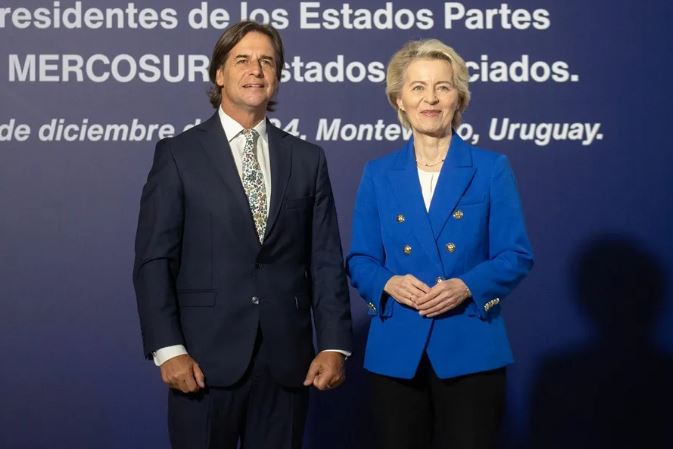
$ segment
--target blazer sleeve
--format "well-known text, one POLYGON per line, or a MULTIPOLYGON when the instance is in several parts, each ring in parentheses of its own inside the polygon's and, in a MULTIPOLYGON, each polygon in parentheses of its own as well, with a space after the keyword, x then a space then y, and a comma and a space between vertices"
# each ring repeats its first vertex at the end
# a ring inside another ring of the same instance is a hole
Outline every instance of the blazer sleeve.
POLYGON ((392 315, 392 304, 384 290, 385 284, 394 274, 385 268, 385 252, 381 232, 379 212, 374 184, 372 177, 371 163, 366 163, 357 193, 353 214, 352 239, 351 249, 347 259, 347 268, 349 276, 353 285, 368 303, 368 315, 375 316, 387 317, 392 315))
POLYGON ((488 232, 488 249, 489 259, 477 265, 459 277, 469 287, 482 319, 486 319, 491 308, 499 303, 501 298, 507 295, 525 276, 533 266, 533 255, 525 227, 523 213, 513 173, 506 156, 500 155, 496 161, 489 188, 490 202, 488 232))
POLYGON ((352 328, 349 295, 335 205, 324 153, 320 148, 315 185, 315 197, 312 224, 310 269, 311 273, 313 296, 313 312, 318 350, 335 349, 352 352, 352 328))
POLYGON ((151 353, 160 348, 175 345, 184 344, 179 318, 179 311, 175 290, 175 280, 179 266, 183 226, 184 206, 182 182, 168 140, 162 140, 157 144, 154 156, 153 164, 142 192, 138 225, 135 243, 135 256, 133 278, 143 339, 144 352, 147 358, 151 358, 151 353))

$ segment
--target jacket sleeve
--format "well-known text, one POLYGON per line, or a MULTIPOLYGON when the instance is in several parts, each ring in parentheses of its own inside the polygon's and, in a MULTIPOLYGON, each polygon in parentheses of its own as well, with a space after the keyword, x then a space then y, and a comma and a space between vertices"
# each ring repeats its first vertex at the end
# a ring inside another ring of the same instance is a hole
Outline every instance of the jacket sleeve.
POLYGON ((502 154, 496 162, 489 188, 490 202, 488 230, 488 250, 489 258, 460 276, 472 293, 472 298, 476 304, 481 319, 487 319, 489 310, 500 303, 501 299, 509 293, 533 267, 533 255, 525 228, 523 213, 513 173, 506 157, 502 154))
POLYGON ((392 301, 388 301, 388 296, 384 291, 384 287, 387 282, 394 274, 385 268, 385 252, 381 232, 379 213, 374 185, 371 172, 371 164, 367 163, 357 192, 353 215, 352 238, 351 250, 347 258, 347 268, 349 276, 353 285, 368 303, 368 315, 386 317, 392 315, 392 301))
POLYGON ((175 290, 175 280, 179 267, 183 227, 184 207, 182 183, 168 140, 162 140, 157 144, 152 167, 142 193, 135 245, 135 256, 133 278, 143 339, 144 352, 147 358, 151 358, 151 353, 160 348, 175 345, 184 345, 179 318, 179 311, 175 290))
POLYGON ((318 350, 335 349, 352 352, 352 330, 349 295, 335 205, 324 153, 320 148, 315 188, 315 199, 313 211, 311 243, 311 273, 313 296, 313 313, 316 331, 318 350))

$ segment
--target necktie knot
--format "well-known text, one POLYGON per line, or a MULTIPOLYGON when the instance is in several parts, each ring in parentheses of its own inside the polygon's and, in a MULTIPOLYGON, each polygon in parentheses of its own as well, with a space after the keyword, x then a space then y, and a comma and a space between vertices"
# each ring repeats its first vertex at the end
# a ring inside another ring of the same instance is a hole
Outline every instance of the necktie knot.
POLYGON ((242 133, 246 140, 246 147, 254 147, 256 143, 257 137, 259 136, 258 132, 254 129, 243 129, 242 133))

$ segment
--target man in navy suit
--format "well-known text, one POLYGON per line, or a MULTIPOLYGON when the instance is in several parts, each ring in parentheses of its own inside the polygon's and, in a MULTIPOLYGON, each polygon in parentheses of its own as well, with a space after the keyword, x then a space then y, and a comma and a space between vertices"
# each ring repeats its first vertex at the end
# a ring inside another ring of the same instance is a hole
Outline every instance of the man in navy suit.
POLYGON ((163 381, 169 385, 169 434, 174 449, 236 448, 238 443, 245 449, 300 448, 310 384, 321 390, 337 387, 344 379, 344 359, 351 351, 351 323, 348 294, 334 203, 323 150, 275 128, 266 118, 266 111, 271 109, 283 66, 283 45, 275 28, 248 21, 230 26, 215 44, 209 75, 213 84, 209 99, 217 111, 208 121, 175 137, 159 141, 143 193, 137 234, 134 276, 145 354, 159 365, 163 381), (312 331, 314 324, 318 352, 315 356, 312 331))

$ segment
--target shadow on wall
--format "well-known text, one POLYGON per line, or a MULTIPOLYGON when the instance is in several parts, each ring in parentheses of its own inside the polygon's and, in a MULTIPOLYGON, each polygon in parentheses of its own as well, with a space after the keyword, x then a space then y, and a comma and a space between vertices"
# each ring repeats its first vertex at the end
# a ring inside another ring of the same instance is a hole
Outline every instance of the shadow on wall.
POLYGON ((620 236, 605 236, 588 242, 575 262, 576 300, 596 329, 596 340, 543 361, 531 395, 531 439, 529 447, 533 449, 601 449, 630 448, 673 449, 673 361, 652 342, 656 320, 663 309, 665 280, 662 270, 654 258, 632 241, 620 236))

